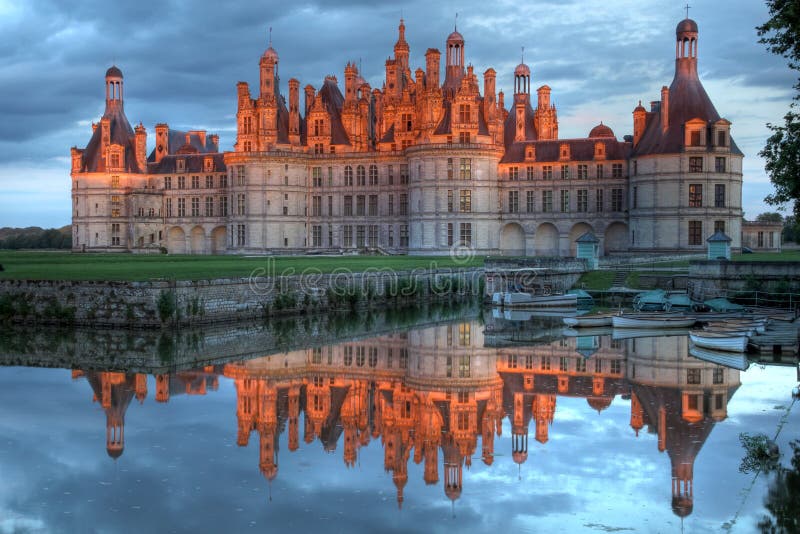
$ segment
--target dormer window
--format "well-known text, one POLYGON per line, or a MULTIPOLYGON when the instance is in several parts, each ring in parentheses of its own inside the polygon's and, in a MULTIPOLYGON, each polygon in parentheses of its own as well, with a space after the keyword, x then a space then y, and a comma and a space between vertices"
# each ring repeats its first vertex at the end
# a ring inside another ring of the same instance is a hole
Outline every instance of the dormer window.
POLYGON ((206 172, 212 172, 214 169, 214 162, 212 158, 205 158, 204 163, 204 168, 206 172))
POLYGON ((727 145, 727 137, 726 132, 722 131, 718 131, 717 134, 717 146, 719 146, 723 147, 727 145))
POLYGON ((594 154, 595 158, 605 158, 605 144, 602 142, 596 142, 594 148, 594 154))
POLYGON ((535 147, 533 146, 527 146, 526 149, 525 155, 525 159, 529 161, 534 161, 535 159, 535 147))
POLYGON ((565 160, 569 160, 570 158, 570 146, 565 143, 560 145, 560 159, 565 160))
POLYGON ((176 168, 177 172, 184 172, 185 170, 185 160, 183 159, 177 159, 176 162, 176 168))
POLYGON ((701 147, 707 144, 706 136, 707 134, 707 124, 704 120, 697 118, 689 120, 685 124, 685 134, 684 143, 686 147, 701 147))
POLYGON ((694 131, 690 132, 690 146, 700 146, 700 132, 698 131, 694 131))

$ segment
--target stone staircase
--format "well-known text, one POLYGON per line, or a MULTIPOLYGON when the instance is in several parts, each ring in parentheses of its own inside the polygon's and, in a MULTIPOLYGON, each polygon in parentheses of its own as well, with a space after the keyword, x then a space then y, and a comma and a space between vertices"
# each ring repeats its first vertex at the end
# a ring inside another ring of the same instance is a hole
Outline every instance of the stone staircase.
POLYGON ((612 281, 611 287, 615 288, 620 287, 624 287, 625 281, 630 273, 632 269, 628 266, 619 266, 613 271, 615 272, 614 277, 612 281))

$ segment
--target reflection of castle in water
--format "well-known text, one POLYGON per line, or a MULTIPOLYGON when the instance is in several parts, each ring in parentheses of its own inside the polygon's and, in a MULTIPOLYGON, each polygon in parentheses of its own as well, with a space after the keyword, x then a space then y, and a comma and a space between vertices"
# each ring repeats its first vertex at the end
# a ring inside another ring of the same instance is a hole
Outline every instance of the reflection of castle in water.
MULTIPOLYGON (((349 467, 356 463, 359 448, 380 438, 384 453, 384 468, 391 473, 400 506, 408 477, 407 462, 423 463, 426 484, 442 483, 445 494, 454 501, 461 495, 464 470, 477 454, 487 466, 494 462, 494 437, 502 433, 502 419, 510 418, 513 461, 521 465, 527 460, 529 428, 532 424, 535 440, 545 445, 555 417, 558 396, 585 398, 592 409, 601 412, 618 396, 631 396, 630 424, 637 435, 642 428, 657 435, 658 449, 668 453, 672 466, 673 511, 682 517, 692 512, 693 462, 716 422, 725 419, 727 402, 739 384, 739 372, 689 357, 686 337, 642 338, 615 342, 606 337, 567 338, 536 346, 485 348, 481 326, 467 322, 423 328, 405 333, 267 356, 238 363, 212 366, 189 372, 156 376, 156 400, 163 403, 176 394, 204 394, 217 388, 219 374, 233 380, 237 394, 237 444, 247 446, 254 431, 258 436, 260 470, 270 482, 278 475, 279 435, 288 431, 288 449, 295 452, 300 446, 300 434, 307 445, 319 440, 326 451, 333 452, 342 441, 344 463, 349 467)), ((124 441, 124 414, 134 395, 142 402, 147 394, 146 375, 111 372, 73 372, 73 377, 86 376, 107 415, 107 448, 114 459, 122 453, 124 441)))

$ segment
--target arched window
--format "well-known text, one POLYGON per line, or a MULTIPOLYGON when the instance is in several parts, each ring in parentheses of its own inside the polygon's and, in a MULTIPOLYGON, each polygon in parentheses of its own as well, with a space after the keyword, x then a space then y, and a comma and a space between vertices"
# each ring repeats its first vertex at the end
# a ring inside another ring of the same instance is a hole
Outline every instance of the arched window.
POLYGON ((372 185, 378 185, 378 170, 376 165, 370 165, 369 170, 369 184, 372 185))

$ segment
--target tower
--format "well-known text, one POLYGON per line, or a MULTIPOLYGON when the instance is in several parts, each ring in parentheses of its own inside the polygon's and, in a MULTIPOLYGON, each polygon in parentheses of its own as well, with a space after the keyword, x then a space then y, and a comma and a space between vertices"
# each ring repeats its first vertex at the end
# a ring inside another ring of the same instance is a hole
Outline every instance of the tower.
POLYGON ((447 91, 450 97, 454 96, 464 75, 465 42, 463 36, 455 29, 448 37, 446 41, 446 63, 444 87, 447 91))
POLYGON ((123 107, 123 75, 120 69, 116 66, 112 66, 107 71, 105 76, 106 94, 106 114, 116 108, 122 111, 123 107))

